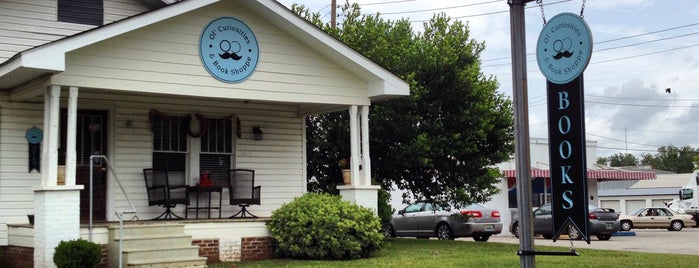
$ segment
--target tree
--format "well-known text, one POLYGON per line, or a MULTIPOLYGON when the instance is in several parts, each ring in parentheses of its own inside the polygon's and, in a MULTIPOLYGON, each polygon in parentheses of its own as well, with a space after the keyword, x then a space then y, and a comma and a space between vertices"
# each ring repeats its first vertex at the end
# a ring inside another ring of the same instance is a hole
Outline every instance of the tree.
POLYGON ((597 160, 597 164, 606 165, 614 167, 629 166, 637 166, 638 162, 637 158, 632 154, 618 153, 608 157, 599 157, 597 160))
POLYGON ((660 147, 655 155, 647 154, 642 154, 641 165, 651 165, 656 169, 676 172, 677 173, 691 173, 694 169, 694 158, 699 152, 689 146, 684 146, 680 148, 670 145, 660 147))
MULTIPOLYGON (((321 22, 319 14, 310 14, 301 6, 293 6, 293 10, 360 53, 389 70, 410 84, 410 96, 372 105, 370 115, 370 142, 373 179, 387 189, 393 184, 412 193, 415 198, 436 201, 448 201, 458 205, 487 201, 500 190, 495 186, 502 174, 493 165, 509 160, 514 151, 512 102, 502 94, 496 92, 498 85, 494 77, 485 77, 480 71, 480 54, 486 46, 470 38, 468 26, 448 18, 444 14, 436 15, 423 25, 424 31, 415 34, 408 20, 384 20, 378 15, 361 15, 358 5, 346 4, 341 11, 344 21, 336 28, 321 22)), ((344 156, 350 155, 346 111, 331 114, 311 116, 307 120, 309 175, 314 186, 308 188, 331 190, 339 180, 340 173, 335 163, 344 156)))

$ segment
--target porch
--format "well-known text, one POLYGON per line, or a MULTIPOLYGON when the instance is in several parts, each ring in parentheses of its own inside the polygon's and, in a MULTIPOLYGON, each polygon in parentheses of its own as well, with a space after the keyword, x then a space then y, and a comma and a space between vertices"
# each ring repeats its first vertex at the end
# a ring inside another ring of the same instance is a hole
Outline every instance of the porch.
MULTIPOLYGON (((206 259, 206 263, 225 262, 247 260, 257 260, 268 259, 272 257, 271 238, 266 226, 270 218, 256 218, 234 219, 222 218, 224 219, 172 220, 165 221, 159 220, 145 220, 127 221, 123 223, 123 228, 140 227, 156 227, 160 229, 164 226, 173 226, 182 225, 184 229, 183 235, 192 242, 190 246, 198 246, 198 256, 206 259)), ((8 244, 0 257, 5 260, 10 267, 33 267, 34 227, 30 224, 8 224, 8 244)), ((103 258, 100 267, 117 267, 113 262, 118 263, 119 239, 110 238, 110 229, 118 234, 119 222, 99 222, 92 225, 92 232, 87 224, 80 224, 80 238, 99 244, 103 250, 103 258)), ((174 233, 170 236, 182 236, 182 234, 174 233)))

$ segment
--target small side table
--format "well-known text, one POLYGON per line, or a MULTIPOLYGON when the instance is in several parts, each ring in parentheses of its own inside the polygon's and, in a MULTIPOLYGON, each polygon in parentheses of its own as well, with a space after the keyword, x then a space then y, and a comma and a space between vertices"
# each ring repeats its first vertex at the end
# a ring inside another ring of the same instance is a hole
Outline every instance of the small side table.
POLYGON ((206 210, 207 214, 207 218, 211 218, 211 210, 216 208, 219 212, 218 218, 221 218, 222 196, 222 187, 218 186, 202 186, 198 185, 196 186, 189 186, 189 193, 194 194, 196 201, 194 206, 187 205, 185 213, 185 218, 188 218, 188 210, 195 210, 195 218, 198 219, 199 214, 199 210, 206 210), (208 198, 206 206, 199 204, 199 197, 200 193, 206 193, 208 198), (218 193, 219 203, 217 207, 211 206, 212 193, 218 193))

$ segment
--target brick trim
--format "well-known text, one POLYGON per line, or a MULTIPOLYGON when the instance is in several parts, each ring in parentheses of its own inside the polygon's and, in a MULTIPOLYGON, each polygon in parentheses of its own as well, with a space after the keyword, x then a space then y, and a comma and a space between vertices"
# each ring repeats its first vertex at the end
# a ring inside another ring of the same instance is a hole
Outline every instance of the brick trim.
POLYGON ((220 262, 219 253, 219 239, 192 239, 192 245, 199 246, 199 257, 207 257, 207 264, 212 263, 216 263, 220 262))
POLYGON ((272 245, 272 237, 243 237, 241 240, 241 261, 249 261, 266 260, 273 259, 274 255, 272 245))
POLYGON ((14 246, 10 245, 0 247, 0 266, 5 267, 12 268, 16 268, 33 267, 34 262, 33 255, 34 249, 30 247, 14 246))

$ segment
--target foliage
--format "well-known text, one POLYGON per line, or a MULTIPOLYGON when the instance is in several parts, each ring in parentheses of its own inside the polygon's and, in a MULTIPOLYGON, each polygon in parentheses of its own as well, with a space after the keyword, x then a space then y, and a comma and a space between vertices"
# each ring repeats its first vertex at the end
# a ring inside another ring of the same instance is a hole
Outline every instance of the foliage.
MULTIPOLYGON (((447 200, 458 205, 485 201, 500 191, 494 186, 501 176, 499 171, 491 166, 508 160, 514 151, 512 102, 502 94, 496 92, 497 82, 493 77, 485 78, 480 69, 480 54, 486 46, 470 38, 468 26, 459 21, 452 21, 443 14, 437 15, 424 24, 424 31, 415 34, 408 19, 393 21, 370 15, 362 15, 358 6, 346 4, 341 11, 344 20, 336 29, 320 21, 318 14, 310 14, 301 6, 294 6, 293 10, 348 45, 409 83, 411 96, 373 104, 370 113, 370 141, 372 168, 371 172, 385 190, 395 184, 399 189, 411 192, 418 199, 441 201, 447 200)), ((341 181, 341 173, 334 164, 343 156, 349 155, 349 132, 347 111, 307 117, 308 153, 308 175, 313 183, 308 185, 311 191, 333 191, 333 187, 341 181)))
POLYGON ((89 241, 81 239, 75 240, 61 241, 55 249, 53 260, 54 264, 59 268, 82 268, 97 267, 101 259, 102 251, 99 245, 89 241))
POLYGON ((597 160, 597 164, 599 164, 613 167, 632 166, 637 166, 639 162, 637 158, 633 154, 623 153, 618 153, 608 157, 599 157, 597 160))
POLYGON ((691 173, 695 168, 694 162, 695 158, 699 153, 697 150, 689 146, 677 147, 670 145, 658 148, 658 153, 653 155, 649 154, 642 154, 641 165, 650 165, 659 170, 664 170, 679 173, 691 173))
POLYGON ((272 218, 268 225, 270 231, 275 241, 275 251, 279 256, 286 257, 308 259, 354 259, 368 257, 373 253, 380 249, 383 240, 380 221, 371 210, 342 200, 337 196, 325 194, 308 193, 284 205, 272 213, 272 218))
POLYGON ((390 221, 395 211, 390 204, 390 198, 391 196, 389 192, 383 189, 382 189, 378 191, 378 215, 382 223, 385 223, 390 221))

